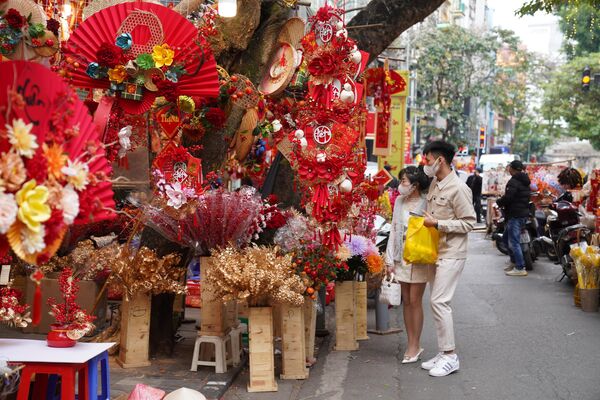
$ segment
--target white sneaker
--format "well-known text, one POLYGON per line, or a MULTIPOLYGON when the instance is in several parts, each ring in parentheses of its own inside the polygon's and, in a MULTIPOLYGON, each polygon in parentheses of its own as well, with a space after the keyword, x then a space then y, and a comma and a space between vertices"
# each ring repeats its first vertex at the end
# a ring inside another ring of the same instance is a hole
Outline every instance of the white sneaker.
POLYGON ((433 368, 434 368, 435 364, 442 358, 443 354, 443 353, 439 352, 436 356, 429 360, 424 362, 421 364, 421 368, 429 371, 430 370, 433 368))
POLYGON ((460 365, 458 357, 455 353, 452 355, 442 355, 441 357, 432 369, 429 370, 429 375, 433 377, 441 377, 449 375, 454 372, 459 370, 460 365))

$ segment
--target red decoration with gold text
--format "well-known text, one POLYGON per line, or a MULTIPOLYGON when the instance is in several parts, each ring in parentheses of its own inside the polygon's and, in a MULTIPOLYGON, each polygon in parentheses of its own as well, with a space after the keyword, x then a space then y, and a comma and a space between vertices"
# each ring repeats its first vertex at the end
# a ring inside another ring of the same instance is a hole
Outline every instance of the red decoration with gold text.
POLYGON ((349 38, 342 18, 343 10, 324 5, 311 20, 310 32, 302 39, 305 60, 309 74, 307 101, 296 115, 296 130, 289 133, 289 139, 295 144, 291 156, 292 164, 297 171, 301 186, 307 188, 305 202, 307 209, 321 226, 319 234, 323 243, 331 248, 336 248, 344 241, 338 228, 346 219, 354 200, 352 189, 362 180, 365 166, 364 150, 359 147, 360 132, 356 129, 363 123, 364 113, 361 104, 363 87, 354 80, 363 70, 369 56, 357 49, 354 41, 349 38))

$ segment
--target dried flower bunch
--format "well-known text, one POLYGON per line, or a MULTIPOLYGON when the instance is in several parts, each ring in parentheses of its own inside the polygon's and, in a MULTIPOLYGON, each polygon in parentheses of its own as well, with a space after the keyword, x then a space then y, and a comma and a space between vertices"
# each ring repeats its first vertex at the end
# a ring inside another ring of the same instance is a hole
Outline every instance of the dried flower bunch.
POLYGON ((109 284, 118 285, 124 287, 124 294, 126 299, 139 293, 149 293, 156 294, 168 292, 179 294, 185 293, 185 287, 181 282, 186 269, 177 267, 180 261, 180 256, 176 254, 169 254, 164 257, 158 257, 154 251, 146 247, 142 247, 136 251, 127 245, 122 245, 112 262, 112 273, 109 279, 109 284))
POLYGON ((59 286, 63 299, 63 303, 57 303, 54 298, 48 298, 48 304, 51 309, 50 314, 55 317, 56 322, 62 329, 66 329, 68 337, 74 340, 78 340, 94 329, 93 321, 95 317, 87 314, 85 310, 81 309, 76 300, 79 289, 78 283, 81 281, 73 276, 73 272, 71 268, 65 268, 61 273, 59 277, 59 286))
POLYGON ((206 281, 212 285, 215 295, 228 300, 240 300, 247 299, 250 306, 265 306, 284 303, 299 306, 304 302, 303 294, 305 290, 302 280, 296 275, 292 266, 292 259, 291 255, 279 256, 277 248, 261 247, 249 247, 245 249, 238 249, 231 247, 215 251, 212 258, 212 267, 206 271, 206 281))
POLYGON ((101 281, 105 280, 109 273, 116 255, 119 251, 119 247, 118 243, 114 242, 97 249, 92 240, 89 239, 79 242, 73 251, 65 257, 54 256, 47 264, 39 268, 46 274, 49 272, 60 271, 67 267, 72 268, 74 276, 83 280, 94 280, 101 281))

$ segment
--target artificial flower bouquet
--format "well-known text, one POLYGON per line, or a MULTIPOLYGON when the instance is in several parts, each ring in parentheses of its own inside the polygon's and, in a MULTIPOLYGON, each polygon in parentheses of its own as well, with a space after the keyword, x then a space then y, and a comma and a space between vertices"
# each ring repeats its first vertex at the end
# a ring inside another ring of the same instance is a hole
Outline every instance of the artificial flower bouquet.
POLYGON ((49 57, 57 52, 59 47, 59 42, 57 38, 59 33, 59 23, 52 18, 45 23, 38 23, 34 22, 31 14, 26 16, 21 14, 17 9, 11 8, 4 13, 0 10, 0 54, 9 58, 16 56, 23 58, 24 54, 18 54, 19 45, 23 44, 34 51, 39 56, 49 57))
POLYGON ((18 327, 20 328, 25 327, 32 321, 28 310, 29 306, 26 304, 20 304, 19 300, 21 297, 21 292, 10 287, 2 287, 0 290, 0 321, 9 325, 18 327))
POLYGON ((161 207, 154 205, 148 205, 144 207, 144 223, 157 231, 167 239, 193 249, 197 255, 209 255, 212 249, 233 245, 238 247, 247 245, 264 223, 264 219, 261 215, 263 203, 260 197, 254 188, 242 187, 239 191, 231 192, 221 189, 208 190, 197 197, 195 207, 192 213, 182 213, 179 218, 175 218, 161 207))
POLYGON ((300 307, 304 302, 303 294, 306 288, 298 275, 294 272, 291 255, 279 255, 277 247, 263 247, 251 246, 244 249, 229 247, 213 251, 213 264, 220 267, 208 269, 205 280, 209 281, 216 296, 225 300, 247 300, 249 305, 261 307, 276 304, 288 304, 300 307))
POLYGON ((585 248, 579 246, 575 246, 570 251, 570 255, 573 259, 575 264, 579 287, 581 289, 595 289, 600 288, 600 249, 595 246, 588 246, 585 248))
POLYGON ((80 280, 73 276, 73 272, 71 268, 65 268, 59 276, 59 286, 62 297, 62 303, 58 303, 54 298, 48 298, 48 304, 51 310, 50 313, 56 320, 55 328, 65 330, 69 339, 74 340, 78 340, 93 330, 94 326, 93 322, 96 317, 88 314, 85 310, 81 309, 76 300, 79 289, 78 284, 80 280))
POLYGON ((351 235, 346 237, 346 239, 343 244, 337 251, 336 256, 341 260, 345 261, 349 267, 347 270, 340 271, 337 275, 337 280, 355 280, 353 279, 363 280, 367 274, 378 275, 383 271, 384 263, 378 249, 373 241, 363 236, 357 235, 351 235))
MULTIPOLYGON (((72 157, 71 153, 79 134, 79 125, 75 125, 70 111, 52 111, 50 118, 44 119, 43 126, 34 126, 34 122, 27 122, 16 115, 27 113, 25 99, 13 89, 9 89, 9 101, 5 116, 0 116, 0 121, 4 120, 6 124, 0 124, 0 254, 6 251, 5 240, 20 258, 32 264, 43 264, 49 260, 59 247, 69 225, 90 222, 98 210, 105 214, 103 203, 95 198, 95 189, 108 180, 105 170, 94 172, 92 166, 98 165, 104 153, 101 143, 95 138, 90 138, 80 156, 72 157)), ((73 100, 74 93, 66 94, 57 94, 57 104, 47 105, 58 108, 68 106, 73 100)))
POLYGON ((322 286, 327 286, 330 282, 335 280, 336 276, 348 273, 349 269, 349 265, 344 261, 340 260, 330 249, 325 246, 320 244, 306 242, 292 252, 293 260, 293 265, 298 275, 306 288, 305 295, 312 299, 316 299, 316 294, 322 286))

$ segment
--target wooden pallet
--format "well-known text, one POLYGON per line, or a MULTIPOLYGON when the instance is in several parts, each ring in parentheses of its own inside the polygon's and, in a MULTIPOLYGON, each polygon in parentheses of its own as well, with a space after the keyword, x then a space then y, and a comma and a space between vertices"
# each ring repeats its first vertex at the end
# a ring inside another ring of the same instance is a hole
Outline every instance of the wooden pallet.
POLYGON ((353 351, 358 349, 358 343, 356 339, 356 305, 355 298, 354 281, 340 281, 335 284, 336 297, 335 298, 336 322, 336 341, 335 350, 340 351, 353 351))
POLYGON ((270 392, 278 390, 277 384, 275 380, 274 361, 273 330, 272 307, 249 307, 249 382, 247 388, 248 392, 270 392))
POLYGON ((368 340, 369 338, 367 334, 367 281, 357 281, 354 286, 355 290, 356 308, 356 340, 368 340))
POLYGON ((134 368, 148 366, 151 364, 149 360, 149 330, 151 311, 151 296, 148 294, 139 294, 128 300, 123 301, 121 307, 121 315, 120 349, 117 363, 124 368, 134 368))
POLYGON ((308 379, 309 371, 306 367, 306 354, 305 331, 304 311, 303 307, 284 305, 280 306, 282 322, 282 370, 281 379, 308 379))

